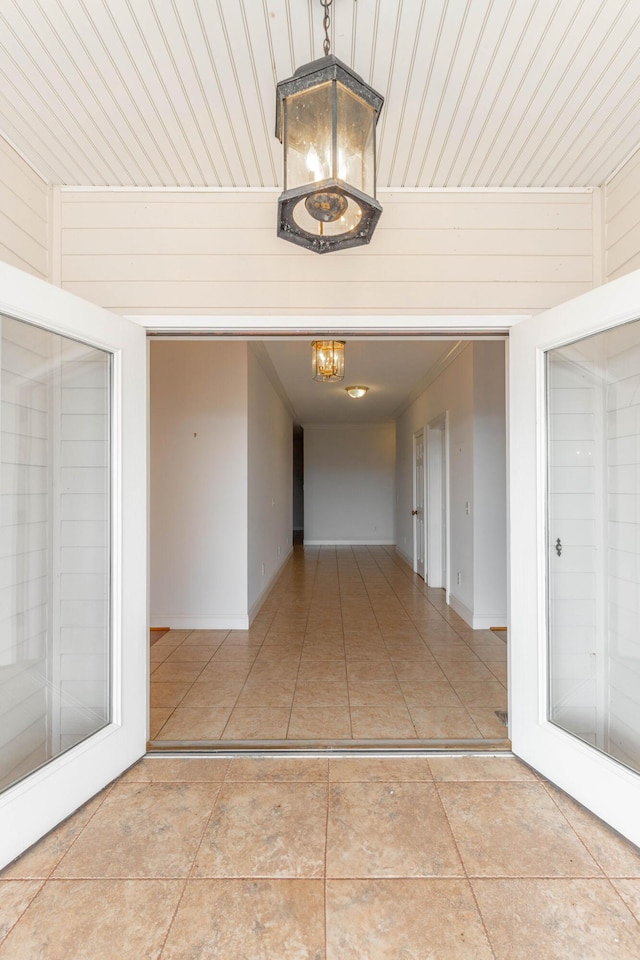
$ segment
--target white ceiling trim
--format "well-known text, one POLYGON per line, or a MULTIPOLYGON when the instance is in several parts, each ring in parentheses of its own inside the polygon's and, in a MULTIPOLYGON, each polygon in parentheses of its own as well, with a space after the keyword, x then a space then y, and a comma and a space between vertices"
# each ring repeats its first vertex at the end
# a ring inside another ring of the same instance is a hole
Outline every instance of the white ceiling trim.
POLYGON ((452 347, 445 356, 441 358, 429 369, 424 377, 413 386, 404 402, 393 412, 392 416, 395 420, 399 419, 402 415, 428 388, 431 384, 435 382, 454 361, 469 345, 471 338, 468 339, 456 341, 452 347))
POLYGON ((355 316, 329 318, 297 316, 203 316, 127 315, 128 319, 152 333, 168 335, 174 332, 178 335, 213 333, 252 336, 306 336, 323 333, 332 334, 344 333, 356 336, 384 336, 402 338, 414 336, 433 335, 440 338, 473 339, 484 334, 501 338, 507 334, 510 328, 528 318, 528 315, 502 315, 472 316, 457 315, 433 316, 355 316))
MULTIPOLYGON (((497 195, 512 194, 593 194, 597 187, 589 186, 585 187, 415 187, 384 188, 378 191, 379 198, 388 195, 435 194, 493 194, 497 195)), ((253 194, 261 194, 277 197, 280 191, 273 187, 244 187, 240 188, 218 187, 135 187, 110 186, 106 187, 81 185, 75 186, 63 186, 58 187, 61 193, 160 193, 165 194, 170 193, 253 194)))

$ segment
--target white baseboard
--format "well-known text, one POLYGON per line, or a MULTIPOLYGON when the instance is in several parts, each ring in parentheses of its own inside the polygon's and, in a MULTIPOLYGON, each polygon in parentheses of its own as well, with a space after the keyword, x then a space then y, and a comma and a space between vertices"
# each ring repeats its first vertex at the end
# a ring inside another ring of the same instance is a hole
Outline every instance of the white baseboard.
POLYGON ((166 614, 151 617, 150 627, 168 627, 172 629, 188 630, 199 629, 231 630, 235 629, 246 630, 249 626, 249 617, 245 615, 221 615, 201 616, 179 615, 166 614))
POLYGON ((391 540, 312 540, 304 539, 304 546, 388 546, 395 545, 395 541, 391 540))
POLYGON ((268 581, 265 584, 261 592, 252 605, 249 610, 249 625, 252 623, 273 586, 280 575, 284 567, 293 553, 293 545, 290 549, 268 581))
POLYGON ((473 629, 473 612, 461 601, 452 594, 450 594, 448 602, 450 607, 473 629))
POLYGON ((506 612, 494 615, 486 616, 476 615, 473 619, 473 629, 478 630, 488 630, 494 627, 504 627, 507 623, 507 619, 506 612))
POLYGON ((396 544, 395 551, 408 566, 412 568, 413 566, 413 558, 406 553, 396 544))
POLYGON ((474 630, 487 630, 495 626, 502 626, 507 623, 506 612, 499 613, 491 615, 476 615, 463 603, 457 598, 451 594, 448 599, 448 605, 474 630))
POLYGON ((233 630, 247 630, 250 626, 267 596, 288 560, 293 552, 293 546, 291 546, 289 552, 285 555, 280 564, 263 588, 260 594, 246 615, 221 615, 199 616, 165 614, 153 615, 150 619, 150 627, 168 627, 172 629, 194 630, 198 629, 233 630))

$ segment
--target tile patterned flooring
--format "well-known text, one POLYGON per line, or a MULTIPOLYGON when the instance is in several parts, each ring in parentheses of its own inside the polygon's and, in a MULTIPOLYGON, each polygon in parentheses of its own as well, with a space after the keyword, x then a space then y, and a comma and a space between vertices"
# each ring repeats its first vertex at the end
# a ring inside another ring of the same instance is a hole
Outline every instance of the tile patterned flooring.
POLYGON ((297 548, 248 631, 170 630, 151 646, 151 741, 179 744, 218 741, 376 742, 387 741, 500 741, 507 747, 506 730, 494 712, 506 709, 506 645, 503 635, 486 630, 473 630, 445 603, 443 590, 431 590, 388 548, 382 547, 297 548))
POLYGON ((151 758, 141 761, 0 874, 0 960, 380 960, 637 960, 640 955, 640 852, 513 757, 442 757, 263 758, 151 758))

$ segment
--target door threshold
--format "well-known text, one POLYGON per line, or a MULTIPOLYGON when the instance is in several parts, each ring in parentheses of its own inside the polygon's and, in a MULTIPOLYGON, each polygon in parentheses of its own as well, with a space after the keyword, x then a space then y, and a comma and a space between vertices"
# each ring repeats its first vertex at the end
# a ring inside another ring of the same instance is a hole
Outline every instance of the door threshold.
POLYGON ((478 740, 462 739, 445 740, 419 740, 409 743, 405 740, 347 741, 301 740, 293 741, 272 740, 266 741, 150 741, 147 746, 147 757, 160 756, 236 756, 240 755, 279 756, 301 755, 310 756, 369 756, 373 755, 416 756, 451 754, 462 755, 511 755, 511 742, 507 739, 478 740))

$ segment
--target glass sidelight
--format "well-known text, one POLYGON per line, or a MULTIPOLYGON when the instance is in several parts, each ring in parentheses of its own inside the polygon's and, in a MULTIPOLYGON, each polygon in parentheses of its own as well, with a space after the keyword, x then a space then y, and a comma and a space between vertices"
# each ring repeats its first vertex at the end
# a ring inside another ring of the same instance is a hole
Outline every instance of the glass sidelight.
POLYGON ((110 722, 110 435, 111 354, 10 317, 0 316, 0 502, 1 506, 0 571, 0 789, 5 789, 110 722))
POLYGON ((635 321, 546 352, 548 475, 547 524, 549 720, 636 771, 640 771, 640 321, 635 321))

